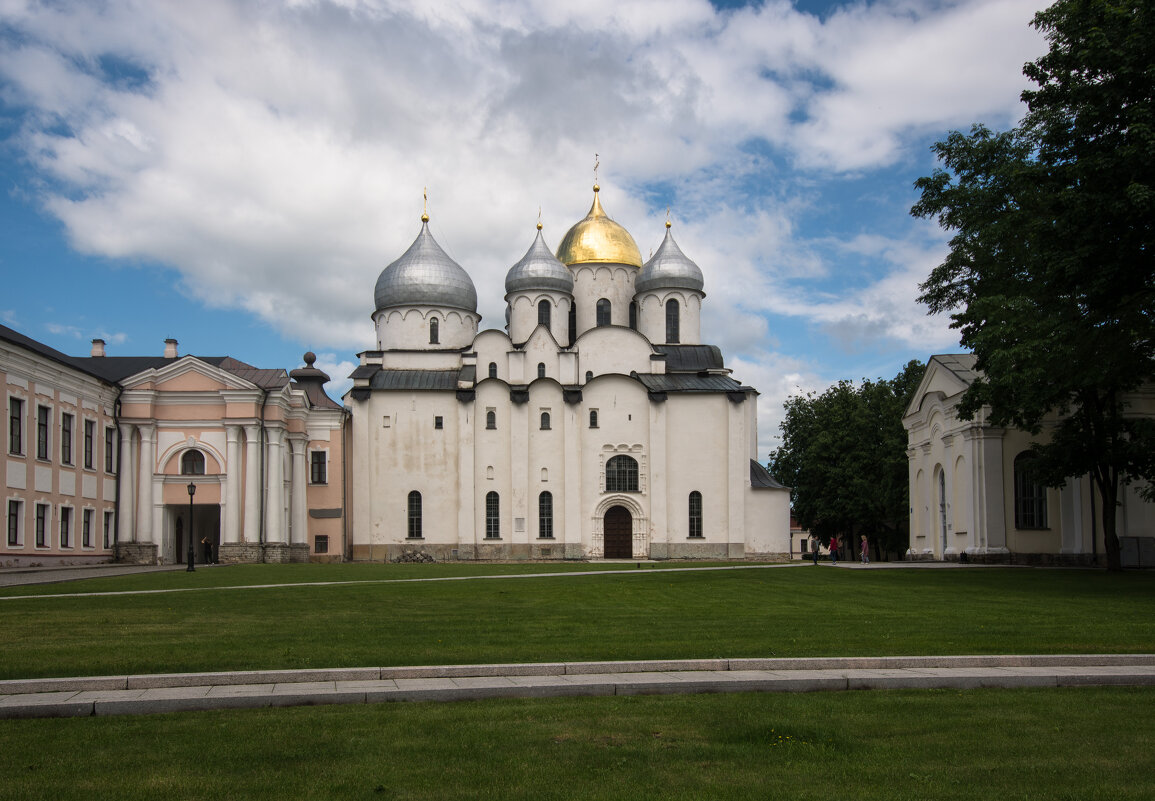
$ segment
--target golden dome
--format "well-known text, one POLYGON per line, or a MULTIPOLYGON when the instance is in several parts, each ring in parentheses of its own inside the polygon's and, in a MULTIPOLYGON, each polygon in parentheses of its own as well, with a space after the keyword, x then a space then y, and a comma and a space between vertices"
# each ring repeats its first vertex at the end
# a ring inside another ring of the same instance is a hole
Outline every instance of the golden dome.
POLYGON ((557 253, 557 259, 567 266, 582 263, 612 263, 632 265, 640 268, 642 264, 641 254, 632 236, 621 226, 607 216, 600 205, 598 192, 600 187, 595 183, 593 204, 587 216, 570 228, 561 241, 557 253))

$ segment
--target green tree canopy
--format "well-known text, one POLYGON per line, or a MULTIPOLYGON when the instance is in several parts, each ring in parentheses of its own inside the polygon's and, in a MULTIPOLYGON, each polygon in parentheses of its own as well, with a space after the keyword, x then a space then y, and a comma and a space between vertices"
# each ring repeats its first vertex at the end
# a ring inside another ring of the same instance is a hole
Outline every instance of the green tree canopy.
POLYGON ((1155 465, 1155 423, 1130 404, 1134 391, 1155 377, 1155 25, 1151 0, 1061 0, 1035 16, 1033 24, 1047 36, 1049 52, 1023 69, 1037 88, 1022 93, 1028 111, 1019 128, 997 134, 978 124, 966 135, 954 131, 933 147, 945 167, 915 182, 922 195, 911 214, 936 219, 953 234, 948 255, 922 286, 922 300, 933 313, 949 311, 963 345, 974 351, 981 376, 965 394, 959 411, 967 418, 986 406, 991 425, 1013 425, 1037 435, 1035 473, 1050 486, 1062 486, 1069 477, 1090 474, 1101 497, 1106 555, 1110 569, 1121 567, 1114 520, 1121 485, 1151 479, 1155 465))
POLYGON ((783 443, 771 456, 770 470, 776 479, 792 489, 792 510, 798 522, 826 542, 839 533, 852 538, 864 533, 883 553, 903 550, 906 546, 909 504, 906 432, 901 422, 907 406, 923 374, 924 365, 912 360, 894 380, 863 381, 859 386, 844 380, 822 392, 790 397, 785 404, 785 419, 780 425, 783 443))

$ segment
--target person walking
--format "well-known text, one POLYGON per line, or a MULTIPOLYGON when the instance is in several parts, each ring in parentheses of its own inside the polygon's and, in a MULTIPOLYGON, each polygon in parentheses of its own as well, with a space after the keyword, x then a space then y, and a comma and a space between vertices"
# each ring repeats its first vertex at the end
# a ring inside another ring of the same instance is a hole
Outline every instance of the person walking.
POLYGON ((830 544, 830 555, 832 564, 837 564, 837 560, 839 551, 839 537, 836 535, 831 537, 830 544))
POLYGON ((869 564, 869 544, 866 535, 861 535, 861 543, 860 547, 861 563, 864 564, 869 564))
POLYGON ((819 553, 820 547, 818 538, 812 534, 809 540, 812 557, 814 566, 817 566, 819 561, 819 553))

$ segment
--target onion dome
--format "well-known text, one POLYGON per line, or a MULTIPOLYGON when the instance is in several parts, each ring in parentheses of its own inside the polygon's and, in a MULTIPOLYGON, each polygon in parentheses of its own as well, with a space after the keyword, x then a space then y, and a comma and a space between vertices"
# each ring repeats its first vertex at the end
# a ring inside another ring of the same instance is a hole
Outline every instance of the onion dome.
POLYGON ((673 238, 668 221, 665 237, 655 254, 647 261, 635 282, 635 291, 639 293, 650 290, 678 288, 702 291, 704 286, 703 274, 697 264, 684 255, 673 238))
POLYGON ((505 280, 506 293, 521 291, 548 290, 558 291, 571 294, 575 283, 572 274, 554 255, 545 244, 540 222, 535 240, 523 258, 510 269, 505 280))
POLYGON ((595 194, 592 206, 586 217, 571 227, 562 240, 557 253, 557 259, 567 266, 582 263, 614 263, 642 267, 641 254, 632 236, 621 226, 607 216, 600 205, 598 193, 601 189, 596 183, 593 188, 595 194))
POLYGON ((476 291, 473 282, 463 268, 450 258, 436 242, 428 230, 428 216, 423 214, 421 231, 415 241, 403 255, 384 269, 377 280, 374 293, 376 310, 399 306, 414 306, 419 305, 449 307, 475 313, 477 305, 476 291))

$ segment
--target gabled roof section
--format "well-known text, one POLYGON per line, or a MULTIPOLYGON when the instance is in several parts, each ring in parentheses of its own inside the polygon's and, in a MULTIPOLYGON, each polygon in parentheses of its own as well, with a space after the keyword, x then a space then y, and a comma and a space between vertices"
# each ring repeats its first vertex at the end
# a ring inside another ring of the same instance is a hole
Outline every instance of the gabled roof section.
POLYGON ((289 376, 285 370, 279 368, 267 369, 257 368, 230 357, 223 357, 218 366, 222 369, 256 385, 263 389, 270 390, 281 389, 289 383, 289 376))
POLYGON ((772 477, 767 468, 755 460, 750 460, 750 479, 752 487, 762 489, 788 489, 772 477))
POLYGON ((926 395, 938 391, 945 397, 952 397, 965 391, 980 375, 975 366, 977 359, 973 354, 941 354, 931 356, 919 385, 905 413, 907 416, 915 413, 919 410, 926 395))
POLYGON ((37 354, 42 357, 110 383, 113 381, 100 373, 94 371, 83 364, 85 360, 75 358, 63 353, 5 326, 0 325, 0 339, 37 354))
MULTIPOLYGON (((143 356, 139 357, 84 357, 71 359, 83 369, 107 380, 119 383, 127 378, 149 370, 160 370, 181 360, 189 357, 171 358, 143 356)), ((215 368, 219 368, 226 357, 190 357, 215 368)))

